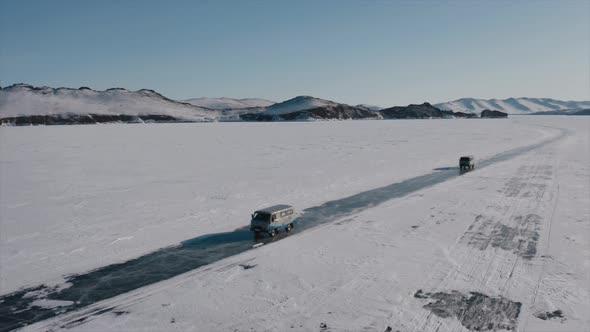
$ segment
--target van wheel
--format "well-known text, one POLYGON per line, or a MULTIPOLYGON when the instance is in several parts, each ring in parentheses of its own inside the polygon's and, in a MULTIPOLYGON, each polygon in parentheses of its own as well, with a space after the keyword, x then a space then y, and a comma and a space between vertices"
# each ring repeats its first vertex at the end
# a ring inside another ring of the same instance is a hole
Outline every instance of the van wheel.
POLYGON ((272 238, 273 237, 276 235, 276 231, 274 229, 270 231, 269 234, 272 238))
POLYGON ((289 232, 290 232, 292 228, 292 224, 288 224, 286 228, 286 231, 289 232))

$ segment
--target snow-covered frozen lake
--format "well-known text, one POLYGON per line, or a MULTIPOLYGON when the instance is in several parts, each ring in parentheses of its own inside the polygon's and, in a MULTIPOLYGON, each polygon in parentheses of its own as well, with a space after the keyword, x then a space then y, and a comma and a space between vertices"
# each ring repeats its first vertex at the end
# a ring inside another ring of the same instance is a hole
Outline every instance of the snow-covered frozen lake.
POLYGON ((302 211, 424 175, 453 171, 461 154, 473 154, 483 160, 513 149, 555 139, 548 144, 433 186, 374 206, 365 203, 362 209, 322 226, 213 264, 215 271, 199 269, 130 293, 143 300, 129 304, 125 295, 107 301, 125 304, 125 315, 106 314, 77 328, 98 329, 115 326, 119 329, 187 329, 196 326, 203 330, 280 330, 291 328, 316 331, 322 323, 338 330, 385 329, 421 330, 470 328, 456 319, 432 316, 413 295, 424 288, 424 301, 442 301, 435 291, 456 291, 453 302, 475 291, 523 303, 520 318, 503 317, 507 326, 547 329, 588 326, 588 320, 580 313, 587 308, 589 265, 589 202, 590 121, 584 117, 525 116, 494 120, 431 120, 283 123, 235 123, 26 127, 0 127, 0 275, 0 295, 30 286, 60 284, 65 276, 124 261, 207 234, 232 231, 247 225, 252 210, 279 203, 292 204, 302 211), (576 264, 566 276, 559 276, 562 287, 535 282, 560 269, 550 264, 562 267, 576 264), (531 307, 550 311, 560 309, 569 316, 564 321, 535 319, 531 307), (537 232, 533 253, 521 248, 525 234, 537 232), (569 227, 554 227, 547 236, 548 217, 552 212, 569 227), (239 266, 240 261, 256 266, 248 270, 239 266), (550 286, 559 290, 554 294, 541 291, 550 286), (492 238, 503 231, 509 240, 492 238), (489 235, 488 247, 481 243, 489 235))

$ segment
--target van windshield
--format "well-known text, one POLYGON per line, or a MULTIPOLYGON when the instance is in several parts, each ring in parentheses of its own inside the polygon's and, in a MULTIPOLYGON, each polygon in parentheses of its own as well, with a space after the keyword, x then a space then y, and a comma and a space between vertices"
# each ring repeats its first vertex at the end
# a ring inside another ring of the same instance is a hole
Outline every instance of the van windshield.
POLYGON ((265 221, 266 222, 270 221, 270 214, 261 212, 255 212, 253 218, 253 220, 261 221, 265 221))

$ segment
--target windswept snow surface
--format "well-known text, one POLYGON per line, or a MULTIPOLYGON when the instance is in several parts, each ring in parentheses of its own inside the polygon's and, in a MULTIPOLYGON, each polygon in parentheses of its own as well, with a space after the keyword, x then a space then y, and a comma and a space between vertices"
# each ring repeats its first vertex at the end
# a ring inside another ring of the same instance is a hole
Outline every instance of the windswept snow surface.
POLYGON ((536 112, 543 112, 570 109, 581 109, 590 107, 590 101, 563 101, 547 98, 533 98, 521 97, 523 98, 493 99, 488 99, 464 98, 449 102, 435 104, 434 106, 443 110, 449 110, 457 112, 468 112, 479 113, 485 109, 494 110, 498 110, 510 114, 528 114, 536 112))
POLYGON ((144 253, 200 235, 231 230, 246 225, 252 210, 277 203, 292 204, 301 209, 319 205, 410 178, 455 167, 459 155, 473 153, 483 160, 504 151, 554 138, 553 142, 504 161, 500 161, 431 187, 285 238, 213 264, 26 328, 30 330, 65 327, 80 330, 239 330, 300 330, 385 331, 389 325, 394 330, 418 331, 516 328, 529 331, 583 330, 588 327, 589 236, 590 120, 557 116, 548 118, 532 116, 498 120, 371 121, 303 123, 228 123, 139 126, 108 125, 87 127, 25 127, 0 129, 2 295, 24 286, 56 282, 61 275, 84 271, 136 257, 144 253), (483 318, 473 314, 484 308, 492 308, 483 318))
POLYGON ((211 98, 204 97, 200 98, 196 98, 184 100, 186 102, 196 106, 219 110, 237 109, 259 107, 266 107, 275 104, 275 102, 269 100, 257 98, 249 98, 239 99, 223 97, 217 98, 211 98))
POLYGON ((0 89, 0 118, 37 115, 75 114, 138 115, 148 115, 153 114, 168 115, 176 118, 195 121, 210 120, 218 117, 220 113, 216 111, 205 109, 184 103, 180 103, 169 99, 152 90, 142 89, 135 92, 120 88, 109 89, 105 91, 97 91, 85 88, 77 89, 64 88, 36 87, 24 84, 18 84, 0 89))

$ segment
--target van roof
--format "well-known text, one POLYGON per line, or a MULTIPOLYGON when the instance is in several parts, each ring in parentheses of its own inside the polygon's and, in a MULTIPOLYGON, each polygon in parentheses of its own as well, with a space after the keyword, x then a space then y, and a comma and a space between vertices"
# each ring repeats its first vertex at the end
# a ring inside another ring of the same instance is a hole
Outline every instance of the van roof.
POLYGON ((472 155, 464 155, 466 156, 462 156, 461 159, 463 158, 467 158, 474 159, 474 156, 472 155))
POLYGON ((262 209, 257 210, 256 212, 263 212, 272 214, 273 213, 291 208, 293 207, 289 205, 279 204, 280 205, 276 205, 262 209))

